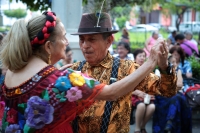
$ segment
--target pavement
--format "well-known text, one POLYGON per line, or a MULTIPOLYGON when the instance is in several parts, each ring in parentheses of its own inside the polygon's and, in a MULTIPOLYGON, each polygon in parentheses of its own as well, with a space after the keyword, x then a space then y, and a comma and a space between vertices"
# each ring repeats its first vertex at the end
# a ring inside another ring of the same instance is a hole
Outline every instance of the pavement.
MULTIPOLYGON (((200 133, 200 110, 195 110, 197 111, 193 111, 192 116, 192 133, 200 133)), ((152 119, 147 123, 146 128, 146 129, 148 133, 152 133, 152 119)), ((130 132, 128 133, 134 133, 135 124, 131 125, 130 126, 130 132)))

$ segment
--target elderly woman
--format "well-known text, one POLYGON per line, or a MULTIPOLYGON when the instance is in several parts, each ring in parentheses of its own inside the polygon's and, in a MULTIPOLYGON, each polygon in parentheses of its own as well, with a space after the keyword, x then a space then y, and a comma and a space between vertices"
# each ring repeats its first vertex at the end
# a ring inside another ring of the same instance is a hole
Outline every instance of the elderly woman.
POLYGON ((146 41, 144 50, 146 53, 147 57, 149 57, 151 48, 153 47, 156 41, 159 37, 159 35, 158 31, 154 31, 152 34, 152 36, 146 41))
POLYGON ((126 94, 134 89, 152 70, 158 62, 156 57, 162 53, 163 53, 163 43, 159 42, 151 52, 152 55, 148 61, 133 74, 111 85, 100 84, 95 80, 85 75, 70 69, 60 71, 50 64, 55 64, 58 60, 65 58, 65 50, 68 45, 68 39, 65 37, 66 33, 64 26, 60 20, 56 16, 54 12, 46 12, 30 20, 26 23, 25 19, 18 20, 14 23, 9 32, 3 40, 3 47, 1 54, 2 63, 8 68, 0 94, 0 106, 0 119, 2 127, 0 131, 8 133, 13 132, 24 132, 28 133, 32 132, 43 133, 72 133, 70 122, 74 119, 75 116, 93 103, 95 99, 98 100, 114 100, 119 97, 126 94))
POLYGON ((169 52, 173 55, 172 56, 176 58, 177 69, 180 69, 181 73, 182 71, 183 79, 183 87, 184 85, 183 91, 185 92, 189 87, 193 85, 192 81, 191 81, 187 79, 192 77, 192 69, 191 65, 189 61, 185 60, 185 53, 181 47, 179 46, 173 46, 170 50, 169 52))
MULTIPOLYGON (((145 127, 148 121, 149 121, 153 114, 155 109, 155 105, 154 105, 153 101, 152 101, 148 104, 146 104, 144 103, 144 99, 145 95, 147 95, 146 93, 138 90, 136 90, 133 92, 132 101, 133 107, 137 108, 136 109, 135 116, 135 133, 139 133, 141 130, 141 133, 147 133, 145 127)), ((141 66, 145 61, 146 59, 146 55, 145 51, 141 49, 138 49, 133 52, 135 60, 135 62, 141 66)), ((152 100, 154 99, 154 96, 152 95, 150 95, 151 99, 152 100)))
POLYGON ((117 57, 121 59, 132 60, 134 60, 133 54, 131 53, 131 49, 129 44, 126 42, 121 41, 121 42, 118 43, 117 48, 117 53, 119 53, 112 56, 117 57))

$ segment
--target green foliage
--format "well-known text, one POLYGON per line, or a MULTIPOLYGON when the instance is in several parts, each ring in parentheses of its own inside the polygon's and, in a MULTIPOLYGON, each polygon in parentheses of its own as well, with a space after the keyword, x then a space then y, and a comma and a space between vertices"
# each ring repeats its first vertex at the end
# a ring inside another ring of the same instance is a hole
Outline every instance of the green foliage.
POLYGON ((122 16, 118 18, 117 17, 116 22, 117 22, 120 29, 122 29, 125 25, 125 21, 126 23, 127 19, 125 16, 122 16))
POLYGON ((188 60, 191 64, 192 69, 193 77, 197 79, 200 79, 200 61, 193 56, 191 57, 189 57, 188 60))
MULTIPOLYGON (((49 8, 51 8, 51 2, 50 1, 52 0, 16 0, 16 2, 21 1, 21 2, 26 4, 28 9, 35 11, 40 10, 40 11, 44 11, 48 9, 49 8)), ((9 0, 11 1, 13 0, 9 0)))
POLYGON ((27 15, 27 14, 26 10, 18 8, 18 9, 9 10, 5 10, 4 13, 7 17, 14 18, 18 18, 16 19, 23 18, 27 15))

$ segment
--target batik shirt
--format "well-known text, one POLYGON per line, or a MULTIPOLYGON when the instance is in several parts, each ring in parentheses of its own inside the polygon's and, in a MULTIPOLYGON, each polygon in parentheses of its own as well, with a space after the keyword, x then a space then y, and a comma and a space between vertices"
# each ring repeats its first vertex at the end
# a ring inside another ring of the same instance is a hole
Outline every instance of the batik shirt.
MULTIPOLYGON (((111 115, 109 124, 108 129, 108 133, 128 133, 129 131, 130 118, 131 104, 131 100, 132 92, 131 92, 126 95, 119 98, 115 101, 113 103, 111 115)), ((174 70, 172 75, 165 75, 161 74, 161 78, 151 73, 133 90, 137 89, 153 95, 160 95, 169 97, 174 95, 176 92, 176 76, 174 70)), ((102 121, 102 118, 106 101, 96 101, 90 108, 86 110, 81 114, 79 115, 78 119, 79 129, 79 133, 100 133, 100 129, 102 121)), ((106 57, 96 66, 90 66, 88 62, 86 62, 82 69, 82 72, 85 73, 101 82, 101 83, 108 84, 110 83, 110 79, 112 68, 113 61, 113 57, 112 57, 109 52, 106 57)), ((118 71, 118 80, 119 80, 127 76, 136 70, 139 66, 139 65, 130 60, 120 60, 120 63, 118 71)), ((81 62, 76 62, 72 67, 72 69, 76 70, 81 62)))

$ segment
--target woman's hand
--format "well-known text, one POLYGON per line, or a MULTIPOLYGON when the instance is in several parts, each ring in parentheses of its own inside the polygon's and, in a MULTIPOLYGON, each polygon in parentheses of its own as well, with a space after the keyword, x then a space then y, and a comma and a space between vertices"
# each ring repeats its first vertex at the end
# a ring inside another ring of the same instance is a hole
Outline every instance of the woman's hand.
MULTIPOLYGON (((144 96, 148 94, 144 92, 139 90, 135 90, 132 94, 138 96, 139 98, 144 99, 146 97, 144 96)), ((153 100, 155 99, 155 96, 151 95, 150 94, 150 99, 153 100)))

